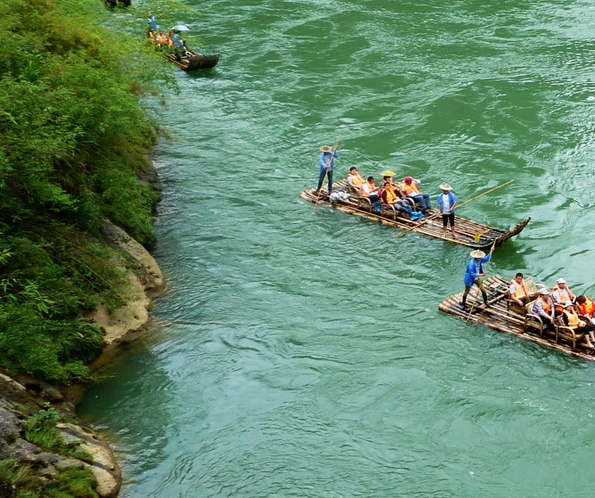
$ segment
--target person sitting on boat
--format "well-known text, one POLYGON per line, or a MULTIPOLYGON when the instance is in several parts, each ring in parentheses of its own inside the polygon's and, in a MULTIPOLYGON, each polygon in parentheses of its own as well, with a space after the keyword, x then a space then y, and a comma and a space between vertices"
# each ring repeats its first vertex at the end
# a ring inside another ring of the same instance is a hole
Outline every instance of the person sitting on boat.
POLYGON ((556 316, 559 316, 562 312, 566 301, 574 302, 575 297, 572 293, 568 287, 566 281, 562 278, 558 278, 556 286, 552 290, 552 296, 554 303, 556 316))
POLYGON ((162 31, 161 30, 157 33, 156 40, 156 45, 158 49, 162 50, 167 47, 168 41, 167 35, 162 31))
POLYGON ((365 183, 364 179, 358 171, 356 167, 351 167, 348 174, 346 179, 349 186, 359 191, 361 186, 365 183))
POLYGON ((516 303, 522 308, 526 304, 530 302, 534 297, 530 292, 528 288, 524 279, 524 275, 519 271, 515 276, 510 282, 509 291, 509 298, 516 303))
POLYGON ((429 194, 421 192, 417 186, 421 181, 408 176, 403 179, 402 185, 402 189, 405 195, 414 199, 420 206, 421 210, 424 214, 430 209, 431 203, 429 194))
POLYGON ((566 301, 561 315, 562 322, 576 333, 583 333, 587 347, 592 348, 594 347, 591 341, 595 341, 595 326, 590 322, 586 322, 579 317, 574 307, 574 304, 570 301, 566 301))
POLYGON ((447 183, 443 183, 438 187, 444 192, 438 196, 437 202, 441 216, 442 214, 443 230, 443 236, 446 237, 447 227, 450 224, 452 238, 456 240, 455 227, 455 213, 458 198, 452 192, 452 187, 447 183))
POLYGON ((579 295, 576 299, 575 303, 578 313, 580 317, 593 323, 595 323, 595 319, 593 315, 595 314, 595 302, 588 297, 584 295, 579 295))
POLYGON ((319 158, 319 179, 317 188, 314 193, 318 194, 319 193, 326 176, 328 179, 328 194, 330 195, 332 191, 334 164, 334 159, 340 157, 338 152, 327 145, 324 145, 320 147, 321 154, 319 158))
POLYGON ((409 201, 405 199, 402 199, 395 194, 394 190, 387 186, 381 190, 381 197, 384 203, 388 205, 392 205, 395 210, 399 212, 406 214, 411 220, 415 221, 423 217, 422 212, 414 211, 409 201))
POLYGON ((487 256, 482 250, 475 250, 470 252, 471 259, 466 268, 464 279, 465 289, 462 297, 461 306, 465 310, 467 297, 473 285, 477 285, 482 295, 484 304, 487 308, 489 305, 486 292, 483 287, 483 281, 481 277, 484 277, 487 273, 483 267, 483 263, 487 263, 491 259, 495 246, 494 244, 487 256))
POLYGON ((550 293, 547 289, 544 288, 539 291, 539 295, 537 299, 532 306, 532 313, 540 317, 546 324, 549 328, 553 328, 554 324, 554 309, 553 302, 551 298, 550 293))
POLYGON ((360 195, 368 199, 372 205, 375 211, 379 213, 381 210, 380 200, 381 190, 377 187, 375 185, 373 176, 369 176, 366 182, 364 182, 360 188, 360 195))

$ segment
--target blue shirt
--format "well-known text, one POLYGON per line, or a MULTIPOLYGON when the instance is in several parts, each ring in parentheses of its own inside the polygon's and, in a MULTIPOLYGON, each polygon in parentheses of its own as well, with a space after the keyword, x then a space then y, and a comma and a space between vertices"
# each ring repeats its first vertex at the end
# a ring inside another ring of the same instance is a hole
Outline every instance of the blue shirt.
POLYGON ((475 258, 471 259, 467 266, 466 271, 464 278, 464 282, 467 287, 472 287, 474 283, 477 279, 480 273, 483 273, 483 268, 482 264, 488 262, 491 258, 491 254, 489 254, 482 258, 477 262, 475 258))
MULTIPOLYGON (((533 313, 539 316, 551 316, 545 312, 542 301, 539 298, 534 304, 532 309, 533 313)), ((550 313, 553 308, 553 304, 550 298, 548 297, 549 302, 550 300, 550 313)))
POLYGON ((147 22, 150 28, 154 29, 156 32, 158 29, 158 25, 157 25, 155 16, 150 16, 147 20, 147 22))
POLYGON ((328 153, 323 152, 320 156, 320 173, 322 173, 326 171, 327 167, 327 162, 330 158, 331 163, 330 167, 330 171, 334 171, 334 158, 339 158, 339 153, 334 151, 334 155, 332 151, 328 153))
MULTIPOLYGON (((444 202, 443 195, 445 194, 440 194, 437 201, 440 209, 440 213, 444 213, 445 209, 444 206, 444 202)), ((449 205, 450 209, 458 199, 457 198, 452 192, 450 192, 446 195, 448 195, 450 202, 450 207, 449 205)), ((453 214, 456 212, 456 208, 449 212, 453 214)))
POLYGON ((180 39, 180 35, 177 33, 176 33, 172 36, 172 40, 176 47, 181 48, 183 47, 183 45, 180 39))

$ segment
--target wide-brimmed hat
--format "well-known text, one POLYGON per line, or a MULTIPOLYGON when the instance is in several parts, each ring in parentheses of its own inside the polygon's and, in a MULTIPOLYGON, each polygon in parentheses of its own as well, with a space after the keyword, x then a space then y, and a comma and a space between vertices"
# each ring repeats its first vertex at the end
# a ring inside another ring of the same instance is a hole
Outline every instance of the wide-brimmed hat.
POLYGON ((381 175, 386 176, 393 176, 397 174, 394 171, 390 170, 386 169, 388 170, 383 170, 381 173, 381 175))
POLYGON ((557 284, 566 284, 566 283, 565 279, 561 278, 560 277, 557 281, 557 284))
POLYGON ((483 251, 479 250, 474 250, 470 252, 470 256, 474 258, 482 258, 486 256, 486 255, 483 251))
POLYGON ((320 151, 327 153, 332 151, 332 149, 331 147, 327 145, 324 145, 320 147, 320 151))
POLYGON ((453 190, 453 188, 447 183, 443 183, 439 185, 440 190, 449 191, 453 190))
POLYGON ((540 295, 549 295, 549 293, 550 293, 548 289, 544 288, 542 288, 539 292, 540 295))

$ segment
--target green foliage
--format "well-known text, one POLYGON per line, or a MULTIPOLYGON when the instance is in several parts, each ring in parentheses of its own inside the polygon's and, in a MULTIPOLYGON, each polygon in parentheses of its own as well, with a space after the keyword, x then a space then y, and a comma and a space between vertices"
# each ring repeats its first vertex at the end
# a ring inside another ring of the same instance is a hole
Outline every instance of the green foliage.
POLYGON ((80 443, 65 443, 56 425, 60 420, 60 416, 56 410, 46 403, 45 407, 32 416, 25 420, 25 438, 32 443, 47 451, 69 456, 90 463, 93 461, 91 456, 79 447, 80 443))
MULTIPOLYGON (((92 237, 99 235, 104 218, 111 219, 143 244, 150 245, 155 241, 151 215, 159 196, 154 186, 144 180, 150 166, 146 153, 156 144, 157 127, 140 104, 140 99, 162 75, 155 68, 155 55, 138 43, 138 36, 129 37, 121 29, 117 32, 108 30, 122 16, 110 16, 100 3, 83 0, 3 0, 0 4, 0 31, 3 41, 0 45, 0 366, 12 372, 25 372, 50 381, 65 383, 88 378, 87 364, 96 357, 102 347, 102 332, 80 319, 81 315, 101 302, 113 309, 122 304, 125 278, 114 268, 112 254, 92 237)), ((171 80, 161 78, 168 86, 171 80)))
POLYGON ((99 498, 95 490, 96 485, 96 481, 90 470, 81 468, 82 469, 70 469, 63 472, 58 475, 56 480, 59 485, 59 489, 49 491, 47 496, 58 498, 99 498))

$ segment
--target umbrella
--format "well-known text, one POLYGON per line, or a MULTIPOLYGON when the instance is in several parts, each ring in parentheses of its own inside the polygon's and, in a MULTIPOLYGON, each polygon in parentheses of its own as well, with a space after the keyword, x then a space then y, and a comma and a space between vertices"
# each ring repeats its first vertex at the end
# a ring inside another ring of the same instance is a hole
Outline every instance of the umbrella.
POLYGON ((181 32, 189 32, 190 30, 190 28, 185 25, 181 24, 180 25, 172 26, 174 27, 170 28, 171 30, 181 32))
POLYGON ((386 176, 392 176, 396 175, 396 173, 390 170, 385 170, 381 172, 381 175, 386 176))

